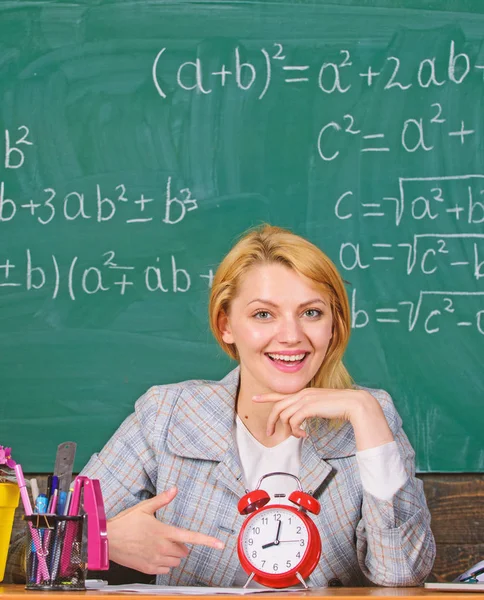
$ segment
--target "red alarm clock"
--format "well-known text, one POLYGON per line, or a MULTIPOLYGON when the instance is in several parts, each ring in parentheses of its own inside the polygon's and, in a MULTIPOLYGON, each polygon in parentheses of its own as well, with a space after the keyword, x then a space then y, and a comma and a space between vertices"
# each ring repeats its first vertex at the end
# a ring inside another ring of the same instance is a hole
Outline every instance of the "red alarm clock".
POLYGON ((256 490, 248 493, 239 500, 238 509, 241 515, 249 515, 243 524, 238 539, 238 554, 241 565, 249 577, 244 587, 253 579, 262 585, 273 588, 282 588, 301 583, 307 588, 305 580, 313 571, 318 563, 321 553, 321 539, 317 528, 312 519, 307 513, 320 514, 320 503, 312 496, 303 492, 299 479, 290 473, 274 472, 263 476, 258 482, 256 490), (270 498, 269 493, 259 488, 263 479, 275 475, 289 476, 297 481, 298 489, 292 492, 288 499, 299 508, 288 505, 274 504, 268 505, 270 498))

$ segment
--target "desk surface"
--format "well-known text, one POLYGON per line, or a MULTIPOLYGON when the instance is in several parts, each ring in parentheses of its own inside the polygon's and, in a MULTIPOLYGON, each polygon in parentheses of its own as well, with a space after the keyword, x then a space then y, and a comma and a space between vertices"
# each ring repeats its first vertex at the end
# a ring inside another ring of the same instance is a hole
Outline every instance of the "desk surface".
MULTIPOLYGON (((358 597, 377 597, 381 600, 387 599, 393 600, 397 597, 402 600, 425 596, 431 597, 437 600, 471 600, 484 597, 484 593, 470 593, 433 591, 422 588, 386 588, 382 587, 356 588, 333 587, 307 591, 279 593, 275 591, 255 594, 249 597, 254 600, 270 598, 270 600, 285 600, 296 597, 306 597, 319 598, 334 597, 340 600, 353 600, 358 597)), ((42 592, 25 590, 21 585, 0 585, 0 595, 3 600, 47 600, 55 600, 62 596, 67 596, 73 600, 80 597, 90 600, 97 598, 104 600, 125 600, 129 597, 152 600, 156 597, 165 600, 182 600, 184 596, 177 595, 159 596, 140 594, 126 594, 104 593, 100 590, 81 592, 42 592)), ((194 598, 210 598, 214 600, 233 600, 247 598, 247 596, 221 595, 213 595, 211 596, 190 596, 194 598)))

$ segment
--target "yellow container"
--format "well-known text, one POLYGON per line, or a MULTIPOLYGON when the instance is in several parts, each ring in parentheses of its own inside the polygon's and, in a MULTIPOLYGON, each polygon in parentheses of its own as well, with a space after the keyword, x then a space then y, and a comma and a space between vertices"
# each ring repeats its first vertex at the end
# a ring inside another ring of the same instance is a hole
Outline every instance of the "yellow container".
POLYGON ((3 581, 13 523, 15 510, 19 502, 19 489, 17 485, 13 483, 0 483, 0 582, 3 581))

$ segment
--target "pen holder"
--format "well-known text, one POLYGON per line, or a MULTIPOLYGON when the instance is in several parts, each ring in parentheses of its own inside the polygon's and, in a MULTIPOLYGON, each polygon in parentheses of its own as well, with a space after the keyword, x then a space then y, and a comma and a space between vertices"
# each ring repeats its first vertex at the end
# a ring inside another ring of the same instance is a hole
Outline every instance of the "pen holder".
POLYGON ((87 569, 86 546, 83 542, 84 520, 83 516, 63 516, 44 514, 34 514, 23 517, 27 525, 26 582, 26 589, 33 590, 54 590, 71 591, 85 590, 85 582, 87 569))

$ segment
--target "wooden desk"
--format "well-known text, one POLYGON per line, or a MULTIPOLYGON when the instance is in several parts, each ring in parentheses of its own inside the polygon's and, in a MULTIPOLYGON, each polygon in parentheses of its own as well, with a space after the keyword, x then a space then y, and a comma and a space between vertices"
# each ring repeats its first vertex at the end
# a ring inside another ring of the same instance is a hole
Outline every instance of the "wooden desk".
MULTIPOLYGON (((364 598, 377 597, 381 600, 393 600, 397 597, 401 600, 410 600, 424 596, 431 597, 435 600, 471 600, 484 597, 484 593, 445 592, 426 590, 422 588, 386 588, 382 587, 356 588, 334 587, 308 591, 279 593, 273 591, 269 592, 270 596, 260 593, 250 596, 252 600, 267 598, 271 600, 287 600, 291 598, 303 597, 322 598, 332 597, 341 600, 354 600, 359 597, 364 598)), ((159 596, 139 594, 122 594, 104 593, 100 590, 81 592, 61 592, 57 591, 49 592, 29 591, 20 585, 0 585, 0 597, 4 600, 55 600, 65 596, 74 600, 81 598, 88 600, 98 599, 107 600, 123 600, 139 598, 144 600, 158 598, 165 600, 182 600, 184 596, 177 595, 167 596, 159 596)), ((192 596, 192 598, 209 598, 213 600, 233 600, 246 598, 246 596, 222 595, 213 595, 211 596, 192 596)))

